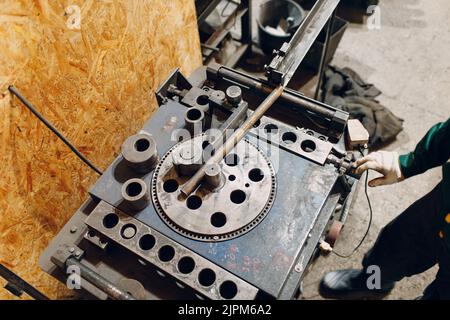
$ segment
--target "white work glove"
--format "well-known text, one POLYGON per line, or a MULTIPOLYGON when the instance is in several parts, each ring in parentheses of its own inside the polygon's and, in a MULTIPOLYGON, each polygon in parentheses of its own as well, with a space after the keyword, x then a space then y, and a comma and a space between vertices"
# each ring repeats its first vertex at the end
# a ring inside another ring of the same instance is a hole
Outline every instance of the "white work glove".
POLYGON ((374 152, 356 161, 356 173, 360 175, 366 171, 370 169, 374 170, 382 174, 383 176, 372 180, 368 183, 370 187, 393 184, 405 179, 401 171, 399 161, 399 156, 397 152, 379 151, 378 152, 374 152))

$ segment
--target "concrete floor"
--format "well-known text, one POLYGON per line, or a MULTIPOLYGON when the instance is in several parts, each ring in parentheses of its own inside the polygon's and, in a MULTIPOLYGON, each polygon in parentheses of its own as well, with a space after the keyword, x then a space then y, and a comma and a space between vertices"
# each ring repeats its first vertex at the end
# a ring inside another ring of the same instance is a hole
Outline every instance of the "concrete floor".
MULTIPOLYGON (((428 1, 424 0, 381 0, 381 30, 369 30, 365 25, 351 24, 345 35, 335 56, 333 64, 340 67, 349 67, 355 70, 367 81, 375 84, 383 93, 378 99, 404 120, 404 130, 398 137, 397 141, 385 148, 403 153, 410 151, 432 125, 449 117, 450 113, 450 104, 448 97, 450 86, 450 30, 447 25, 450 18, 450 5, 447 0, 428 1)), ((374 221, 369 236, 358 252, 348 259, 342 259, 332 254, 326 257, 319 257, 312 266, 311 270, 304 280, 304 299, 320 299, 317 289, 320 279, 326 272, 337 269, 359 267, 364 253, 372 246, 381 228, 415 201, 431 190, 441 180, 441 169, 438 168, 393 186, 380 187, 368 190, 374 210, 374 221)), ((368 207, 363 188, 360 188, 342 235, 335 250, 345 254, 351 251, 360 240, 366 230, 368 219, 368 207)), ((423 290, 435 277, 437 266, 424 273, 401 281, 387 299, 413 299, 421 294, 423 290)))

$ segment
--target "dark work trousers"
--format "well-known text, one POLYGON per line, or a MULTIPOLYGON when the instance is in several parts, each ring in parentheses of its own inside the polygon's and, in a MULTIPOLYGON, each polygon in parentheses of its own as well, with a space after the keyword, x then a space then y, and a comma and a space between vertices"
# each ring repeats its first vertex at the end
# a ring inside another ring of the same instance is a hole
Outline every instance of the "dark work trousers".
POLYGON ((450 299, 450 249, 439 235, 445 214, 444 210, 440 183, 428 194, 413 204, 394 220, 384 227, 372 249, 366 254, 363 260, 363 268, 373 265, 380 266, 382 283, 398 281, 403 278, 422 273, 435 265, 439 263, 439 270, 435 280, 424 290, 424 296, 434 299, 450 299))

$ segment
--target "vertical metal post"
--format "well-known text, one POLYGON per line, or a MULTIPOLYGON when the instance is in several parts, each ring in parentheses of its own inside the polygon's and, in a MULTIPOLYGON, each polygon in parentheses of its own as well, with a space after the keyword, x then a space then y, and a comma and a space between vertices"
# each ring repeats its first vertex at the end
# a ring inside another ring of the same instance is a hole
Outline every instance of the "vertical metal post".
MULTIPOLYGON (((315 100, 318 100, 321 88, 325 70, 326 65, 326 60, 328 52, 329 45, 330 39, 332 35, 333 30, 333 26, 336 13, 336 10, 334 10, 332 15, 329 20, 326 33, 324 49, 322 51, 319 70, 319 77, 314 97, 315 100)), ((324 101, 324 97, 322 94, 320 101, 324 101)))
POLYGON ((243 8, 247 7, 247 12, 242 16, 241 21, 241 32, 242 36, 241 39, 242 43, 248 44, 247 53, 247 54, 251 52, 252 50, 252 0, 241 0, 241 5, 243 8))

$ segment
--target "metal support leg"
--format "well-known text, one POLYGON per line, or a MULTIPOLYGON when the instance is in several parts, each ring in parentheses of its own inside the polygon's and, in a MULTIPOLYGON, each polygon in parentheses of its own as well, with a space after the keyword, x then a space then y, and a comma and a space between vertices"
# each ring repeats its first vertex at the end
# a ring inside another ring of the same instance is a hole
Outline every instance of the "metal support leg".
MULTIPOLYGON (((315 100, 319 100, 319 96, 322 84, 324 74, 326 65, 326 59, 328 52, 329 44, 332 34, 333 30, 333 26, 336 13, 336 10, 335 10, 329 20, 326 33, 325 44, 324 48, 322 52, 320 63, 319 73, 319 77, 318 81, 314 98, 315 100)), ((324 102, 324 97, 322 94, 320 101, 324 102)))
POLYGON ((242 36, 241 39, 242 43, 248 44, 247 50, 247 54, 251 53, 252 47, 252 0, 241 0, 241 6, 245 8, 247 8, 247 12, 242 16, 241 21, 241 32, 242 36))

